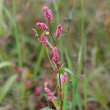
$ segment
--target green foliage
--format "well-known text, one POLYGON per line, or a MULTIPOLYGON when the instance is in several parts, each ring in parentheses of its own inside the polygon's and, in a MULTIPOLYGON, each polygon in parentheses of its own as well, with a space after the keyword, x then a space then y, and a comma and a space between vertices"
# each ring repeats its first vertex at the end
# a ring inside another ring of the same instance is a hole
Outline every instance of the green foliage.
POLYGON ((10 62, 4 62, 0 63, 0 69, 1 69, 7 66, 11 66, 14 65, 10 62))
MULTIPOLYGON (((65 68, 60 70, 61 75, 66 71, 68 75, 68 83, 64 84, 64 100, 63 109, 66 110, 70 109, 71 110, 75 110, 76 105, 79 110, 82 110, 82 105, 87 110, 88 104, 92 101, 100 104, 103 110, 109 110, 108 106, 109 102, 109 93, 110 89, 109 84, 110 84, 109 80, 110 74, 110 65, 109 67, 110 62, 109 57, 110 59, 110 31, 109 33, 110 27, 110 18, 108 13, 110 9, 109 4, 110 0, 106 1, 100 0, 99 1, 93 0, 85 0, 87 1, 81 0, 54 0, 54 2, 50 2, 51 0, 0 0, 0 60, 3 60, 0 63, 0 79, 2 79, 0 82, 1 85, 0 90, 0 102, 2 102, 5 98, 7 94, 13 86, 16 79, 16 75, 13 76, 13 70, 9 68, 14 64, 12 62, 16 63, 20 67, 26 67, 26 71, 28 68, 31 73, 32 71, 32 81, 34 77, 36 82, 39 81, 39 77, 41 78, 40 83, 43 88, 43 78, 46 77, 51 76, 50 72, 49 63, 46 58, 44 46, 40 47, 36 40, 34 38, 35 34, 32 30, 33 28, 36 29, 35 23, 40 20, 40 21, 45 22, 42 17, 40 8, 44 5, 48 5, 52 10, 55 18, 52 22, 53 25, 51 30, 55 31, 57 24, 61 23, 63 26, 63 35, 61 39, 59 39, 59 50, 61 50, 60 58, 63 60, 64 56, 66 56, 67 61, 63 63, 65 68), (67 97, 70 93, 73 95, 72 100, 68 100, 67 97), (85 74, 83 79, 79 78, 82 73, 85 74), (4 83, 6 78, 7 80, 5 85, 4 83), (87 47, 86 44, 86 36, 87 38, 87 47), (7 69, 8 65, 10 67, 7 69)), ((29 105, 28 104, 28 100, 30 100, 33 106, 39 104, 40 100, 37 95, 37 99, 38 103, 34 102, 29 96, 31 95, 26 96, 27 91, 32 91, 26 88, 23 81, 23 83, 18 83, 16 88, 20 87, 19 91, 18 91, 13 94, 13 91, 11 91, 13 95, 13 104, 16 99, 16 103, 14 107, 19 106, 19 102, 23 102, 24 105, 21 104, 20 106, 22 109, 22 105, 25 109, 25 104, 29 105), (18 97, 15 96, 19 93, 18 97)), ((42 33, 42 30, 37 30, 36 37, 42 33)), ((52 110, 46 107, 40 110, 52 110)), ((28 73, 27 73, 22 76, 26 81, 26 76, 28 73)), ((33 83, 33 92, 34 90, 34 86, 40 86, 33 83)), ((41 92, 40 96, 42 96, 41 92)), ((54 86, 54 80, 53 83, 54 86)))
POLYGON ((14 75, 10 77, 3 86, 1 90, 0 91, 0 102, 4 99, 6 95, 12 87, 12 86, 16 80, 16 75, 14 75))
POLYGON ((41 62, 44 57, 44 51, 45 47, 43 45, 40 50, 39 55, 36 61, 34 72, 35 77, 36 76, 39 70, 41 62))

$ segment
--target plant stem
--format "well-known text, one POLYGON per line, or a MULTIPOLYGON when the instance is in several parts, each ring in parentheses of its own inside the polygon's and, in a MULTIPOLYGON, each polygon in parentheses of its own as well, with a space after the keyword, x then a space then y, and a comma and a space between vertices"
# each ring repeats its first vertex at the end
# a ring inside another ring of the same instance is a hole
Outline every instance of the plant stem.
POLYGON ((83 68, 83 73, 85 74, 84 77, 85 75, 84 80, 84 104, 85 110, 87 110, 87 83, 86 72, 84 67, 86 58, 85 59, 86 55, 86 45, 87 39, 84 32, 84 0, 81 0, 80 4, 81 2, 80 6, 81 4, 81 27, 82 39, 82 43, 83 57, 83 63, 84 61, 83 68))
POLYGON ((50 33, 51 36, 54 44, 56 45, 55 42, 52 32, 50 21, 47 23, 49 23, 50 33))
MULTIPOLYGON (((60 110, 62 110, 63 106, 63 105, 62 96, 63 98, 62 93, 62 88, 61 81, 60 72, 58 72, 59 78, 59 89, 60 101, 60 110)), ((55 47, 56 45, 56 41, 54 39, 52 32, 50 21, 47 23, 49 23, 50 33, 51 36, 54 44, 55 47)), ((56 68, 59 70, 59 67, 56 68)))
MULTIPOLYGON (((17 25, 17 21, 15 20, 14 22, 13 29, 14 27, 14 32, 16 43, 17 52, 18 56, 18 66, 21 67, 22 67, 22 58, 21 47, 20 38, 17 25)), ((13 1, 13 18, 15 19, 16 13, 17 9, 16 11, 16 1, 13 1)))
POLYGON ((60 110, 62 110, 63 101, 62 100, 62 90, 61 81, 60 72, 59 74, 59 80, 60 86, 58 87, 60 87, 59 91, 60 95, 60 110))

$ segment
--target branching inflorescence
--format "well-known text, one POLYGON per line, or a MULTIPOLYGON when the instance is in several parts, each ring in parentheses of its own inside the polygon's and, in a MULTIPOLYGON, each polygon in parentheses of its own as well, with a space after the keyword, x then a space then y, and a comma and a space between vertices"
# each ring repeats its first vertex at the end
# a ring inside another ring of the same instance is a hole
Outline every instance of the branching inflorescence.
POLYGON ((44 23, 40 22, 37 22, 36 25, 38 28, 42 30, 42 32, 38 35, 37 39, 38 38, 39 41, 48 49, 52 50, 53 55, 51 59, 49 56, 50 61, 52 65, 52 66, 57 74, 56 75, 57 79, 59 83, 58 84, 58 96, 55 96, 52 92, 47 86, 49 86, 46 84, 48 84, 46 81, 45 85, 44 90, 47 95, 48 99, 47 97, 48 100, 53 102, 54 103, 57 110, 62 110, 63 102, 63 86, 64 84, 67 80, 67 73, 63 73, 63 77, 62 75, 60 71, 60 70, 62 67, 62 65, 60 61, 60 56, 58 50, 57 43, 55 42, 58 42, 58 38, 62 36, 62 29, 63 29, 61 24, 59 24, 54 35, 53 37, 53 35, 51 27, 51 23, 50 23, 52 19, 52 10, 47 7, 48 6, 43 6, 42 9, 44 13, 45 20, 49 22, 48 23, 49 27, 44 23), (50 35, 53 41, 51 44, 47 38, 47 32, 49 36, 50 35), (57 104, 58 102, 57 107, 55 103, 57 102, 57 104), (48 31, 49 28, 49 32, 48 31), (40 39, 39 37, 40 36, 40 39))

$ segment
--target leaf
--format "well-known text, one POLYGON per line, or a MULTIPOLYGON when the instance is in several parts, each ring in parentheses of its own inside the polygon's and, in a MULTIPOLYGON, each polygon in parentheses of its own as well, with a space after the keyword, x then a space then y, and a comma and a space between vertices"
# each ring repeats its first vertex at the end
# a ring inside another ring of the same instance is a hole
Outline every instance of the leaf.
POLYGON ((49 107, 45 107, 39 110, 53 110, 55 109, 47 108, 49 107))
POLYGON ((36 76, 39 70, 42 59, 44 58, 45 52, 44 53, 45 48, 46 47, 42 46, 40 52, 39 51, 39 56, 37 58, 34 71, 34 75, 36 76))
POLYGON ((14 65, 10 62, 3 62, 1 63, 0 64, 0 69, 7 66, 11 66, 14 65))
POLYGON ((65 53, 67 61, 67 65, 70 70, 73 71, 74 69, 71 59, 68 54, 67 50, 65 50, 65 53))
POLYGON ((64 69, 60 69, 60 72, 59 70, 60 74, 64 74, 65 70, 64 72, 64 69))
POLYGON ((64 68, 64 71, 70 74, 70 75, 74 75, 72 71, 70 69, 66 68, 64 68))
POLYGON ((15 81, 17 76, 16 75, 12 75, 14 76, 10 76, 12 77, 8 79, 8 80, 0 91, 0 103, 2 101, 12 86, 12 85, 15 81))

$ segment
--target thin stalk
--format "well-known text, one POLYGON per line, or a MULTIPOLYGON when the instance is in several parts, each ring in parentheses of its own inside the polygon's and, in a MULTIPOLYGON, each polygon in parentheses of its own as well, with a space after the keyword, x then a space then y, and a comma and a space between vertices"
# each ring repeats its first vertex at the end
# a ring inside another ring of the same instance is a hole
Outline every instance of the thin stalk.
POLYGON ((56 109, 57 110, 58 110, 56 103, 53 101, 52 102, 54 105, 56 109))
POLYGON ((52 38, 54 44, 55 42, 52 32, 50 21, 47 23, 49 23, 50 33, 50 34, 52 38))
POLYGON ((46 49, 47 55, 51 65, 58 71, 58 75, 59 85, 59 89, 60 101, 60 110, 64 110, 62 109, 63 107, 63 102, 62 98, 63 98, 62 94, 62 90, 61 79, 59 69, 60 68, 56 66, 58 65, 53 65, 55 64, 51 61, 48 51, 47 47, 46 49))
MULTIPOLYGON (((81 5, 82 18, 81 16, 81 24, 82 38, 83 38, 82 40, 83 42, 82 41, 84 53, 83 54, 84 56, 83 57, 85 61, 86 57, 85 59, 86 55, 86 45, 87 39, 84 33, 84 0, 81 0, 80 4, 81 2, 80 6, 81 5)), ((87 110, 87 84, 86 71, 84 67, 83 71, 85 75, 83 76, 85 76, 84 79, 84 102, 85 110, 87 110)), ((84 61, 83 68, 85 64, 85 63, 84 61)))
POLYGON ((60 4, 56 2, 58 1, 54 0, 53 3, 54 8, 56 13, 56 18, 57 22, 56 20, 57 24, 59 24, 60 20, 59 15, 58 4, 60 4))
POLYGON ((3 30, 2 24, 3 26, 2 22, 3 24, 3 13, 4 1, 2 0, 0 0, 0 34, 2 34, 3 30))
POLYGON ((75 10, 76 4, 76 0, 73 0, 73 6, 70 12, 69 17, 71 19, 72 19, 73 13, 75 10))
MULTIPOLYGON (((83 5, 84 1, 85 0, 80 0, 81 14, 81 20, 80 18, 81 22, 80 21, 81 25, 81 36, 82 36, 81 40, 81 44, 78 57, 77 71, 77 75, 76 73, 77 77, 79 77, 82 71, 85 75, 85 70, 83 61, 84 62, 85 61, 86 49, 86 37, 84 31, 84 3, 83 5)), ((85 76, 84 81, 84 102, 85 110, 87 110, 87 85, 86 81, 87 83, 86 79, 86 75, 83 76, 85 76)), ((78 79, 75 79, 74 84, 74 92, 73 90, 74 94, 72 98, 74 102, 75 101, 76 102, 77 97, 76 97, 78 93, 78 87, 79 83, 78 79)), ((75 104, 77 103, 74 103, 73 106, 73 110, 75 110, 75 104)))
POLYGON ((19 65, 18 63, 19 67, 22 67, 22 58, 21 49, 20 44, 21 46, 20 42, 20 38, 19 40, 20 35, 19 37, 18 34, 19 36, 18 31, 17 23, 15 17, 16 19, 16 1, 13 1, 13 5, 12 3, 13 7, 13 17, 15 21, 14 30, 15 37, 16 41, 16 46, 18 54, 18 59, 19 65))
POLYGON ((36 60, 36 62, 34 72, 34 76, 36 76, 39 70, 41 62, 44 57, 45 52, 44 51, 44 50, 45 49, 43 45, 40 50, 39 55, 36 60))
MULTIPOLYGON (((15 39, 16 41, 16 45, 18 58, 18 64, 20 68, 22 65, 22 56, 21 52, 20 39, 19 38, 20 36, 18 32, 17 21, 16 23, 15 17, 14 18, 5 6, 4 8, 4 12, 5 12, 13 27, 15 39)), ((16 6, 12 6, 14 7, 13 11, 14 10, 15 10, 15 9, 15 7, 16 6)), ((16 5, 14 1, 13 5, 15 5, 16 5)), ((15 13, 16 12, 14 11, 14 16, 15 14, 15 13)))
POLYGON ((59 75, 59 79, 60 87, 59 85, 60 89, 59 87, 60 100, 60 110, 62 110, 63 105, 62 96, 62 91, 61 80, 60 73, 58 73, 59 75))
POLYGON ((47 56, 49 60, 49 61, 53 68, 54 67, 58 72, 58 69, 56 65, 54 65, 54 64, 51 60, 50 56, 49 55, 48 48, 46 47, 47 56))

